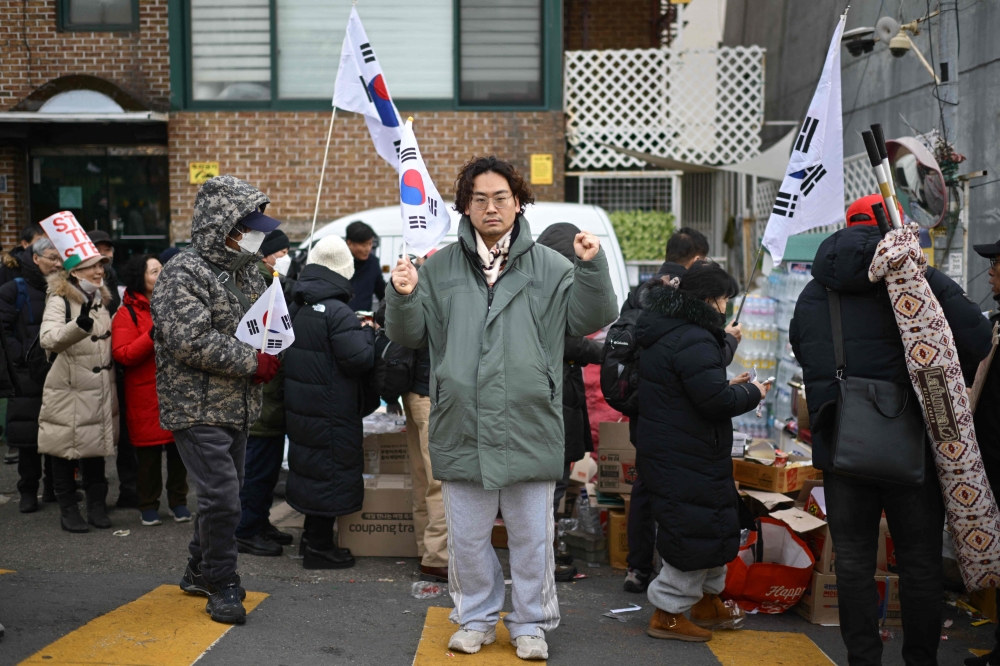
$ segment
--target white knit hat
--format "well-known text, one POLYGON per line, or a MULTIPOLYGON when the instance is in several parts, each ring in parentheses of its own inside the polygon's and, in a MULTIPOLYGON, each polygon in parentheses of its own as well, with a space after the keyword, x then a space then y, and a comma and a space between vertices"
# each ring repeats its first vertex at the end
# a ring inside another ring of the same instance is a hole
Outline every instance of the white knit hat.
POLYGON ((327 268, 350 280, 354 274, 354 258, 344 240, 337 235, 331 235, 322 239, 313 247, 308 260, 308 264, 318 264, 327 268))

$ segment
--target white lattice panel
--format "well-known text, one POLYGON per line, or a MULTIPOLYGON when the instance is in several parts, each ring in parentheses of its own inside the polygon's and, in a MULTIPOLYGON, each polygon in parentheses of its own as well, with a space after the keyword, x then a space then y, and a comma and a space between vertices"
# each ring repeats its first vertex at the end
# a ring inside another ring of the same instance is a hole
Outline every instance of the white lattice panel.
POLYGON ((696 164, 733 164, 758 155, 764 102, 764 48, 753 46, 677 51, 665 49, 569 51, 565 53, 564 92, 570 169, 611 168, 645 166, 645 162, 618 153, 598 143, 610 144, 696 164))

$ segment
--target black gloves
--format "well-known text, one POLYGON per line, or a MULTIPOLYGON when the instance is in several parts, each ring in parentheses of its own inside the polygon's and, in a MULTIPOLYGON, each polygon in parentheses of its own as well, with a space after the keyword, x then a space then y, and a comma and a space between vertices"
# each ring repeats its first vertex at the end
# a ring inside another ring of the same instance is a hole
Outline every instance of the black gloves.
POLYGON ((76 320, 77 325, 83 330, 89 333, 93 330, 94 320, 89 316, 91 309, 91 305, 89 301, 83 304, 79 315, 76 320))

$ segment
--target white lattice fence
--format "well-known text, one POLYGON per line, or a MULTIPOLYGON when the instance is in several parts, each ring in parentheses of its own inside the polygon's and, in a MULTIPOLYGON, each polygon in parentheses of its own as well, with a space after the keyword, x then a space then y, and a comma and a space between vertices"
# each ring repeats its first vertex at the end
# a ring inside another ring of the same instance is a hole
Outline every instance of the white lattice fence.
POLYGON ((599 144, 608 144, 697 164, 734 164, 759 154, 764 98, 764 48, 755 46, 677 51, 665 49, 569 51, 565 53, 564 92, 570 169, 599 169, 642 166, 646 163, 624 155, 599 144))

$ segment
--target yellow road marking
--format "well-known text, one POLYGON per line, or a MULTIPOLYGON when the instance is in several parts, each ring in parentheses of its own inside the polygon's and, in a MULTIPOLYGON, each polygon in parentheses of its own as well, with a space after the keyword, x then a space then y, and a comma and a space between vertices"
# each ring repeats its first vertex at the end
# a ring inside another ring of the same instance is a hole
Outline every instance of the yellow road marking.
POLYGON ((16 571, 14 570, 0 569, 0 575, 7 574, 16 573, 16 571))
POLYGON ((706 644, 723 666, 829 666, 834 663, 813 641, 803 634, 784 632, 771 632, 740 630, 720 630, 713 632, 713 639, 706 644))
POLYGON ((992 651, 989 649, 979 649, 969 648, 969 652, 975 656, 980 657, 990 653, 992 651))
MULTIPOLYGON (((131 666, 190 666, 233 626, 214 622, 205 611, 206 598, 184 594, 176 585, 163 585, 135 600, 93 620, 56 641, 25 660, 20 665, 45 664, 51 666, 58 664, 127 664, 131 666)), ((248 592, 244 605, 249 613, 269 595, 257 592, 248 592)))
MULTIPOLYGON (((437 666, 443 664, 451 666, 461 663, 478 666, 506 666, 523 665, 525 662, 516 656, 516 649, 511 645, 509 633, 502 622, 498 622, 495 643, 484 647, 476 655, 469 655, 448 650, 448 642, 452 634, 458 630, 458 626, 449 622, 450 609, 439 607, 429 607, 418 648, 412 666, 437 666)), ((545 661, 533 661, 530 663, 544 665, 545 661)))

